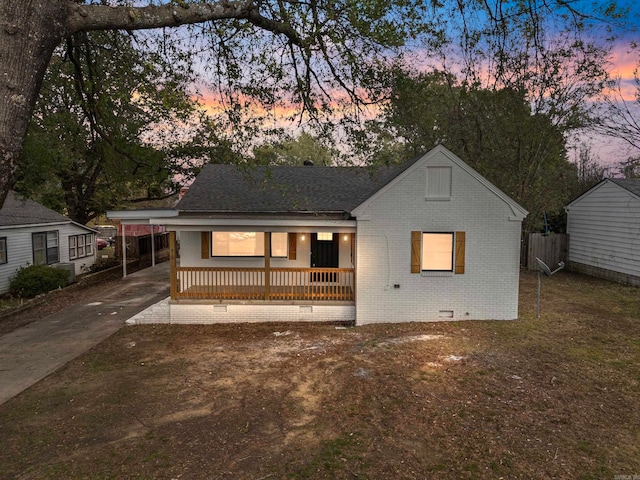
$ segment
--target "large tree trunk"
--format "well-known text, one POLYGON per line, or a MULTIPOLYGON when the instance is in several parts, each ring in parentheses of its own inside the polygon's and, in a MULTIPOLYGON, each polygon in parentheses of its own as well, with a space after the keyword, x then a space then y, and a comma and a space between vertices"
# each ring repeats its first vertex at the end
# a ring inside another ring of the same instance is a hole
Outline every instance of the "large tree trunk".
POLYGON ((2 205, 8 191, 13 186, 14 176, 23 142, 45 72, 54 49, 65 35, 66 2, 55 0, 0 1, 0 205, 2 205))
POLYGON ((171 2, 143 7, 88 5, 76 0, 0 0, 0 206, 4 203, 8 191, 12 186, 22 146, 43 78, 55 47, 66 37, 75 32, 84 31, 116 29, 134 30, 176 26, 188 23, 199 23, 208 21, 233 18, 244 19, 260 28, 287 36, 292 43, 301 44, 301 39, 288 23, 263 17, 251 0, 215 0, 204 2, 171 2))

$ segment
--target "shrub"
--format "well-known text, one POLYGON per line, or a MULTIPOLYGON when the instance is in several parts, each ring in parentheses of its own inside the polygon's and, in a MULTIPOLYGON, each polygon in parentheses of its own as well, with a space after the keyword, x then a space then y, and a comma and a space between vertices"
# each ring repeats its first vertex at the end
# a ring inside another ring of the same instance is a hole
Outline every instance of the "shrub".
POLYGON ((119 260, 113 257, 109 257, 107 258, 100 258, 89 268, 90 272, 97 272, 108 269, 114 267, 118 266, 122 263, 119 260))
POLYGON ((65 286, 69 283, 69 273, 61 269, 51 267, 44 265, 30 265, 18 269, 12 279, 9 287, 11 295, 26 298, 31 298, 43 293, 45 293, 57 288, 65 286))

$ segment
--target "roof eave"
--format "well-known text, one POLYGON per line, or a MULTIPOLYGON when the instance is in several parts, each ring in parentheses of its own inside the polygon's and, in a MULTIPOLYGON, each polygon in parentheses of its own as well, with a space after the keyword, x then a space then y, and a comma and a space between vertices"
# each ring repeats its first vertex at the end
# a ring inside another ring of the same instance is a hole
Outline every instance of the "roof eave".
MULTIPOLYGON (((49 226, 63 225, 73 223, 77 223, 70 220, 62 221, 43 222, 37 223, 14 224, 10 225, 0 225, 0 229, 5 230, 5 229, 26 228, 48 227, 49 226)), ((89 228, 84 226, 83 226, 83 228, 89 228)))

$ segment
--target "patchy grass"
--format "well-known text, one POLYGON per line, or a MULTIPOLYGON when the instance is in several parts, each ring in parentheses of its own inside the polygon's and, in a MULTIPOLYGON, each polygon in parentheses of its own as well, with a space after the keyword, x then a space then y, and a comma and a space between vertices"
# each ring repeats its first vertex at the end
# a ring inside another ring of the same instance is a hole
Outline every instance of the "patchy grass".
POLYGON ((24 303, 24 299, 12 297, 7 294, 7 295, 0 296, 0 315, 15 308, 20 306, 24 303))
POLYGON ((328 325, 291 325, 146 326, 128 327, 0 408, 3 447, 0 453, 0 478, 191 479, 375 479, 456 478, 483 479, 612 478, 616 475, 640 475, 640 290, 563 272, 543 279, 542 316, 535 319, 536 276, 525 271, 521 284, 521 320, 513 322, 470 322, 423 324, 388 324, 338 330, 328 325))

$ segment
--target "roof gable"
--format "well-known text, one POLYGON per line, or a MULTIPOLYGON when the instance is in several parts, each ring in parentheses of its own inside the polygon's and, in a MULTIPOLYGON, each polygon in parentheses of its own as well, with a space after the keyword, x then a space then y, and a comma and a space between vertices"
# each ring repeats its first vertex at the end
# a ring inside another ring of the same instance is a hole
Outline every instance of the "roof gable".
POLYGON ((12 191, 7 194, 7 196, 4 203, 0 209, 0 227, 4 227, 30 225, 54 223, 67 223, 72 221, 64 216, 32 200, 23 197, 12 191))
POLYGON ((622 179, 612 178, 610 179, 604 179, 568 203, 564 209, 568 211, 572 207, 601 188, 606 185, 613 185, 626 191, 640 200, 640 179, 622 179))
POLYGON ((397 166, 381 168, 375 171, 361 167, 264 166, 246 169, 227 164, 206 164, 176 208, 181 213, 230 215, 229 214, 337 214, 358 216, 368 203, 425 163, 442 155, 473 177, 508 205, 517 219, 522 220, 528 212, 463 161, 443 146, 437 146, 426 154, 416 157, 397 166))
POLYGON ((636 196, 640 198, 640 178, 620 179, 614 178, 610 180, 617 185, 627 190, 636 196))
POLYGON ((469 175, 485 187, 492 193, 509 206, 515 219, 522 220, 528 215, 528 211, 521 206, 466 163, 452 152, 442 145, 438 145, 422 156, 411 161, 409 165, 373 195, 355 208, 352 213, 355 216, 362 214, 370 203, 400 182, 407 176, 411 175, 422 166, 443 156, 469 175))

